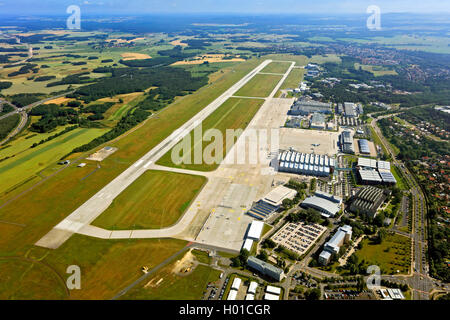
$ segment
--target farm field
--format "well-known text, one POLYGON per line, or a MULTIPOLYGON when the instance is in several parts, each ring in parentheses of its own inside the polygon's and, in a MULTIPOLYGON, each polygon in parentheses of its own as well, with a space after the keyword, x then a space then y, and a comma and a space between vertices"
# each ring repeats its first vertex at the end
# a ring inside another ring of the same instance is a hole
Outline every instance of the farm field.
POLYGON ((209 283, 219 280, 221 271, 212 268, 201 264, 197 264, 196 259, 191 260, 195 268, 186 274, 180 272, 182 268, 179 262, 193 257, 188 257, 192 253, 188 252, 177 261, 165 267, 155 275, 151 277, 138 287, 132 290, 127 294, 123 296, 123 299, 142 300, 197 300, 201 299, 204 291, 209 283))
POLYGON ((39 135, 26 140, 22 138, 17 144, 13 142, 11 147, 0 151, 0 159, 7 157, 12 157, 0 162, 0 193, 4 192, 13 187, 20 184, 48 166, 54 164, 76 147, 88 142, 106 132, 106 129, 92 129, 78 128, 34 148, 29 148, 32 144, 56 133, 54 132, 43 135, 39 135))
POLYGON ((209 141, 196 141, 194 135, 194 131, 191 131, 190 136, 191 148, 186 152, 183 151, 176 155, 180 157, 181 163, 176 165, 172 160, 172 152, 183 142, 181 142, 164 155, 156 164, 167 166, 202 171, 211 171, 216 169, 227 153, 225 137, 227 129, 245 129, 251 120, 262 105, 264 101, 257 99, 250 99, 230 98, 213 113, 203 121, 202 126, 203 135, 209 129, 215 129, 219 130, 224 138, 222 150, 222 158, 217 154, 212 154, 213 157, 218 156, 216 163, 208 164, 203 159, 202 164, 194 164, 193 153, 195 146, 202 143, 202 154, 207 146, 212 143, 209 141))
POLYGON ((261 72, 264 73, 277 73, 284 74, 288 69, 291 63, 287 62, 272 62, 264 68, 261 72))
POLYGON ((381 244, 371 244, 368 239, 363 239, 363 249, 356 251, 356 254, 360 260, 365 260, 371 265, 379 265, 382 274, 397 274, 398 269, 400 274, 408 274, 410 267, 410 259, 411 243, 409 238, 401 235, 395 234, 391 234, 386 236, 386 237, 381 244))
POLYGON ((275 75, 261 74, 257 74, 245 85, 235 94, 235 96, 252 97, 268 97, 275 87, 277 83, 281 80, 282 76, 275 75))
POLYGON ((131 229, 155 229, 167 227, 175 224, 189 206, 207 180, 205 177, 175 173, 163 171, 147 171, 134 182, 115 199, 108 209, 99 216, 93 223, 93 225, 110 230, 131 229))

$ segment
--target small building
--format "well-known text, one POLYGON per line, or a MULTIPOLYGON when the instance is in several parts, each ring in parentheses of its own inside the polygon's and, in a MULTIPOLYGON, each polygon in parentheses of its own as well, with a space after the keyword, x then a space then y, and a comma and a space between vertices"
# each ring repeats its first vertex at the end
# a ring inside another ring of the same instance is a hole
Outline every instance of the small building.
POLYGON ((256 290, 258 286, 258 283, 254 281, 251 281, 247 292, 250 294, 256 294, 256 290))
POLYGON ((269 293, 274 294, 279 296, 281 293, 281 288, 272 286, 271 287, 270 285, 266 287, 266 292, 269 293))
POLYGON ((227 300, 236 300, 237 292, 239 291, 234 290, 230 290, 228 295, 227 300))
POLYGON ((284 277, 284 271, 281 269, 272 265, 253 256, 250 256, 247 261, 247 265, 251 268, 259 272, 264 275, 268 276, 277 281, 281 281, 284 277))
POLYGON ((264 300, 279 300, 279 296, 277 295, 272 294, 268 293, 265 293, 264 296, 264 300))
POLYGON ((81 163, 76 167, 80 167, 81 168, 86 166, 86 163, 81 163))
POLYGON ((253 240, 248 238, 244 241, 242 248, 242 249, 246 249, 247 251, 251 252, 251 251, 253 244, 253 240))
POLYGON ((245 300, 255 300, 254 294, 250 294, 250 293, 246 295, 245 300))
MULTIPOLYGON (((293 199, 296 195, 298 191, 282 186, 278 186, 271 191, 262 199, 255 203, 252 207, 247 213, 249 215, 260 220, 263 220, 269 217, 278 210, 279 210, 282 204, 283 200, 288 199, 293 199)), ((281 162, 278 169, 281 170, 281 162)), ((289 157, 293 156, 290 153, 289 157)))
POLYGON ((253 240, 257 241, 259 240, 264 226, 264 222, 260 221, 252 221, 252 223, 251 223, 247 234, 247 238, 253 240))
POLYGON ((238 291, 241 285, 242 281, 240 278, 236 277, 233 281, 231 288, 232 290, 236 290, 238 291))
POLYGON ((356 109, 357 107, 355 103, 345 102, 344 105, 345 116, 348 117, 355 117, 357 116, 356 109))
POLYGON ((290 110, 288 113, 289 115, 298 116, 300 115, 305 116, 315 113, 331 114, 332 112, 332 108, 331 103, 324 103, 316 101, 312 101, 298 100, 292 105, 290 110))

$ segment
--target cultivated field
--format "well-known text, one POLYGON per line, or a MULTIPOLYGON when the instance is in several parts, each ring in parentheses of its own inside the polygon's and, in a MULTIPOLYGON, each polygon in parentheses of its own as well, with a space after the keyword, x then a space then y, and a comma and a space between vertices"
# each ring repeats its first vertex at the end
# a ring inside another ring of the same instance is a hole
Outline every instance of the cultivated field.
POLYGON ((206 178, 202 176, 197 176, 161 171, 147 171, 116 198, 107 210, 100 215, 93 223, 93 225, 110 230, 131 229, 154 229, 167 227, 176 223, 206 182, 206 178))
POLYGON ((8 158, 0 163, 0 193, 4 192, 20 184, 25 180, 29 179, 50 165, 56 165, 60 158, 67 154, 76 147, 88 142, 106 132, 106 129, 91 129, 79 128, 64 134, 54 139, 44 143, 34 148, 30 148, 31 145, 59 132, 64 128, 54 132, 33 136, 29 139, 21 138, 17 141, 12 142, 10 147, 0 150, 0 159, 8 158))
MULTIPOLYGON (((216 129, 220 131, 223 137, 222 151, 223 155, 216 163, 210 164, 206 163, 198 164, 194 164, 194 147, 202 143, 202 155, 207 146, 212 143, 209 141, 202 141, 194 136, 194 132, 190 133, 191 148, 187 152, 178 154, 182 159, 182 164, 176 164, 172 162, 172 155, 174 148, 163 156, 157 163, 161 165, 193 170, 204 171, 211 171, 217 168, 221 161, 227 153, 225 137, 227 129, 245 129, 248 124, 262 105, 264 100, 254 99, 248 99, 230 98, 202 123, 202 129, 204 134, 208 129, 216 129)), ((210 152, 214 156, 219 156, 214 152, 210 152)))

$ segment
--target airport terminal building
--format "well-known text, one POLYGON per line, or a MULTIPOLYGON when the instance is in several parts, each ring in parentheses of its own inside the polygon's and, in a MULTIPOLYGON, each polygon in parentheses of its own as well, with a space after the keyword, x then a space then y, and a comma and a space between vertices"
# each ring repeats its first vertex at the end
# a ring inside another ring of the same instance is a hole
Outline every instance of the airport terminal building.
POLYGON ((293 151, 284 151, 279 154, 278 159, 278 171, 281 172, 294 173, 303 175, 320 176, 326 177, 334 172, 335 164, 335 159, 332 158, 325 155, 310 154, 300 153, 293 151))

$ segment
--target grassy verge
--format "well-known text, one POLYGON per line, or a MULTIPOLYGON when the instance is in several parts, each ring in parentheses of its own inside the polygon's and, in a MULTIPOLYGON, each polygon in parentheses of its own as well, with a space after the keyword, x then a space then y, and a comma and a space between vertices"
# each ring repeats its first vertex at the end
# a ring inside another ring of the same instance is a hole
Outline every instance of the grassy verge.
POLYGON ((216 169, 229 150, 227 150, 226 134, 226 130, 231 129, 245 129, 251 120, 262 105, 264 101, 255 99, 248 99, 230 98, 221 106, 201 123, 203 134, 210 129, 215 129, 220 131, 224 141, 213 141, 218 144, 216 150, 210 150, 212 143, 209 141, 202 141, 200 137, 194 136, 195 130, 190 133, 190 143, 191 147, 186 150, 177 151, 184 141, 182 141, 163 156, 157 163, 161 165, 186 169, 202 171, 211 171, 216 169), (194 152, 196 147, 199 148, 201 143, 201 150, 203 155, 210 155, 215 161, 209 164, 206 161, 204 156, 201 164, 194 164, 194 152), (172 160, 173 153, 181 159, 180 164, 175 164, 172 160))
POLYGON ((236 96, 253 97, 268 97, 282 77, 281 75, 257 74, 245 85, 235 94, 236 96))
POLYGON ((93 223, 93 225, 110 230, 131 229, 155 229, 167 227, 176 223, 185 211, 206 182, 207 178, 200 176, 188 175, 170 172, 160 171, 147 171, 135 181, 116 198, 107 210, 100 215, 93 223))

